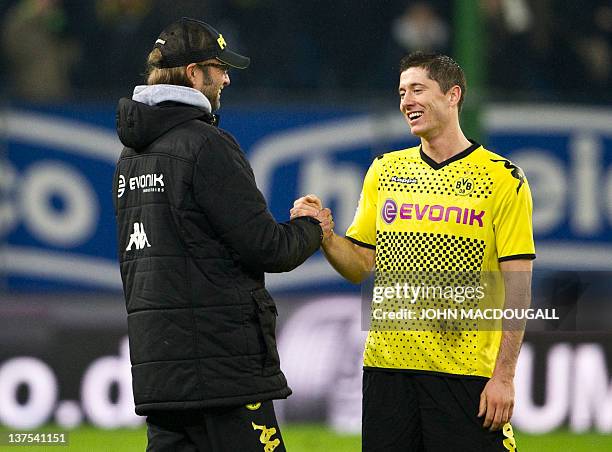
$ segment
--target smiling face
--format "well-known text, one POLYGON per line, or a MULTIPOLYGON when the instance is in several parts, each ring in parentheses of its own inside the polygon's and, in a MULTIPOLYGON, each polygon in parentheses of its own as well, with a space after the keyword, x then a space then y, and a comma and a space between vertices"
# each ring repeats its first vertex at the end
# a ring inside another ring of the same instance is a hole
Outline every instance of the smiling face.
POLYGON ((194 88, 200 91, 207 97, 210 102, 212 107, 212 111, 218 110, 220 106, 221 91, 230 84, 229 71, 228 66, 215 59, 211 59, 198 64, 192 64, 187 67, 188 75, 194 88))
POLYGON ((399 85, 400 109, 411 129, 412 134, 427 140, 431 140, 442 133, 453 120, 458 121, 458 110, 457 105, 461 95, 461 89, 456 85, 450 88, 448 92, 444 93, 437 82, 429 78, 427 69, 420 67, 410 67, 401 73, 399 85))

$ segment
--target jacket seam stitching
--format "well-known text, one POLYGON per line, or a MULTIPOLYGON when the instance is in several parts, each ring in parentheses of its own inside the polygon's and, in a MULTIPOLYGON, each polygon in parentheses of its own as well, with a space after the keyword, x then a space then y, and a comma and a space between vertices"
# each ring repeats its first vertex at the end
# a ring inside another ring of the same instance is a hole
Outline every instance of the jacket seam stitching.
MULTIPOLYGON (((153 152, 151 153, 140 153, 136 155, 128 156, 124 156, 120 158, 120 161, 125 160, 129 160, 138 158, 142 158, 150 156, 161 156, 176 160, 179 160, 189 164, 192 166, 195 165, 193 161, 185 158, 174 155, 169 154, 160 152, 153 152)), ((128 149, 133 149, 132 147, 128 149)))

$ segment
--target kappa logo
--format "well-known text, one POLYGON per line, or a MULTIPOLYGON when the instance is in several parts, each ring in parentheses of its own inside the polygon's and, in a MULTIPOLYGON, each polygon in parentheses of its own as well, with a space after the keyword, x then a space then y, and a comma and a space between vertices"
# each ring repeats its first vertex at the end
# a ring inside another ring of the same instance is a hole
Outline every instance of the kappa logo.
POLYGON ((418 179, 414 178, 403 178, 395 176, 392 176, 390 179, 391 182, 393 182, 405 184, 414 184, 418 183, 418 179))
POLYGON ((278 438, 272 439, 272 438, 276 433, 277 431, 275 427, 268 428, 264 425, 258 425, 252 422, 252 426, 254 430, 261 430, 261 434, 259 439, 260 443, 264 445, 264 452, 271 452, 275 449, 280 445, 280 441, 278 438))
POLYGON ((503 444, 506 449, 511 452, 516 452, 516 442, 514 436, 513 429, 510 423, 506 423, 502 429, 504 437, 503 444))
POLYGON ((525 181, 525 176, 521 168, 515 165, 507 159, 499 159, 497 160, 491 159, 492 162, 502 162, 505 168, 510 170, 512 176, 519 181, 516 191, 518 195, 520 189, 525 181))
POLYGON ((123 195, 125 191, 126 183, 125 178, 123 175, 119 175, 118 188, 118 198, 121 198, 123 195))
POLYGON ((151 247, 144 229, 143 223, 136 222, 133 226, 133 232, 130 236, 130 239, 125 251, 131 251, 133 246, 135 246, 136 250, 140 250, 146 247, 151 247))

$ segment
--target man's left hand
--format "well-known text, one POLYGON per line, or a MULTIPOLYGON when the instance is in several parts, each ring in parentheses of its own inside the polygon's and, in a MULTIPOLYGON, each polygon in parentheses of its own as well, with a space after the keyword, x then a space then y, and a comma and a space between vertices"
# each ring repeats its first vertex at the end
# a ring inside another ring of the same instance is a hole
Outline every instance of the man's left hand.
POLYGON ((480 403, 478 417, 486 416, 482 427, 495 431, 501 429, 512 417, 514 405, 514 386, 513 379, 493 376, 486 384, 480 398, 480 403))

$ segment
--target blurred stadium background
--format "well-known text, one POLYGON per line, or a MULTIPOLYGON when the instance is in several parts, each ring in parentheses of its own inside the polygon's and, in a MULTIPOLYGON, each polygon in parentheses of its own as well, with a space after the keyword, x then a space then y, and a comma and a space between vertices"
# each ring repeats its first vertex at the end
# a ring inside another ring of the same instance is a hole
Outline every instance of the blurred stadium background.
MULTIPOLYGON (((0 432, 40 429, 70 431, 70 450, 143 450, 145 441, 142 420, 133 414, 123 300, 116 260, 116 243, 111 194, 112 172, 121 147, 114 132, 114 104, 140 83, 144 59, 163 26, 182 16, 200 17, 220 28, 230 45, 253 58, 250 70, 231 74, 232 86, 224 92, 221 126, 233 133, 248 153, 261 188, 278 220, 285 220, 294 199, 307 192, 317 193, 332 207, 341 232, 352 219, 365 170, 375 155, 415 143, 397 110, 397 62, 403 54, 416 49, 444 51, 454 56, 468 73, 468 97, 463 119, 469 134, 520 164, 530 180, 535 203, 534 221, 538 256, 534 282, 535 304, 562 306, 565 319, 558 324, 534 325, 527 336, 517 372, 517 403, 514 420, 520 451, 611 451, 612 447, 612 81, 612 3, 601 0, 468 0, 288 2, 277 0, 6 0, 0 2, 0 94, 0 432)), ((340 280, 319 254, 293 273, 268 277, 280 311, 278 331, 282 364, 295 395, 277 405, 290 451, 354 451, 359 449, 361 354, 365 332, 361 331, 359 289, 340 280)))

